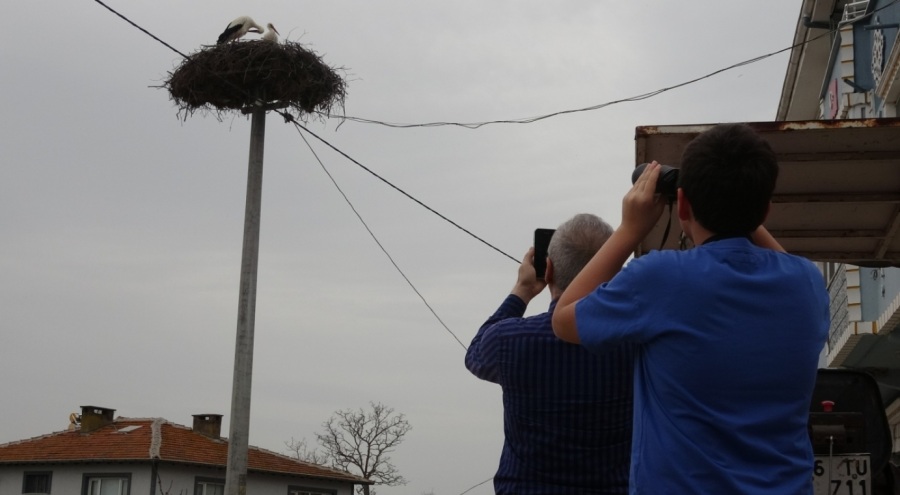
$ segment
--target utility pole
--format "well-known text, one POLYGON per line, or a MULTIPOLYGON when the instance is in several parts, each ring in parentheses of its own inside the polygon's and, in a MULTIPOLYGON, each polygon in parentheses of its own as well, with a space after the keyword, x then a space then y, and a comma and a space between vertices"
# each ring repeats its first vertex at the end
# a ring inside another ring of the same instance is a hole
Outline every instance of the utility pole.
MULTIPOLYGON (((191 115, 198 109, 232 112, 239 109, 242 114, 251 114, 251 129, 243 243, 229 433, 225 488, 225 495, 247 495, 247 480, 253 349, 257 285, 264 143, 266 114, 270 110, 290 108, 299 114, 330 113, 333 104, 343 105, 346 89, 346 82, 315 53, 294 42, 249 41, 228 43, 206 46, 185 59, 164 83, 171 97, 179 105, 179 114, 191 115)), ((289 112, 278 112, 289 121, 294 118, 289 112)))
POLYGON ((241 271, 233 380, 230 427, 225 489, 225 495, 246 495, 252 374, 253 349, 259 246, 263 161, 266 109, 259 106, 252 110, 251 129, 241 271))

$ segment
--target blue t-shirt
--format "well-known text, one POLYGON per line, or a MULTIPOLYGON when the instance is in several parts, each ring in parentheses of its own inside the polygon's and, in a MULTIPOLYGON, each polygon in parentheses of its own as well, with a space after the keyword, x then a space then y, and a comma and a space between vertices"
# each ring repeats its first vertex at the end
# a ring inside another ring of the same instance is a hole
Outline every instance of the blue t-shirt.
POLYGON ((576 322, 582 345, 596 352, 627 341, 638 345, 635 363, 634 412, 630 491, 636 494, 694 493, 723 494, 812 494, 813 457, 807 431, 808 410, 819 358, 829 327, 828 297, 821 274, 813 264, 802 258, 757 247, 744 237, 715 241, 687 251, 657 251, 632 261, 615 277, 576 304, 576 322))

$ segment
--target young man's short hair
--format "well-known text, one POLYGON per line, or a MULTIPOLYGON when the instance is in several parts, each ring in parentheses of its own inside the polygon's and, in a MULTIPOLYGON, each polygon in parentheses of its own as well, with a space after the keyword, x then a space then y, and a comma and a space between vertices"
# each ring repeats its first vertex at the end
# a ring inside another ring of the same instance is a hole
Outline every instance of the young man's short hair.
POLYGON ((777 157, 769 144, 746 124, 720 124, 699 135, 687 145, 683 153, 678 183, 691 205, 694 217, 707 230, 720 235, 749 235, 764 221, 775 186, 778 174, 777 157))

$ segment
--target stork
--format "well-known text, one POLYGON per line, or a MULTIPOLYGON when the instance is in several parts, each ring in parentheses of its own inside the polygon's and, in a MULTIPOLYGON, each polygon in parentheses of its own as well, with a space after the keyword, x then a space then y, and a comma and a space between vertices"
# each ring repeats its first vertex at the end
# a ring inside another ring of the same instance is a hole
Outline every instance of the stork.
POLYGON ((226 29, 218 36, 217 44, 221 44, 239 39, 249 32, 262 33, 263 29, 253 19, 248 16, 240 16, 227 25, 226 29))
POLYGON ((262 35, 261 39, 271 42, 277 43, 278 41, 279 33, 276 29, 272 23, 268 23, 266 31, 262 35))

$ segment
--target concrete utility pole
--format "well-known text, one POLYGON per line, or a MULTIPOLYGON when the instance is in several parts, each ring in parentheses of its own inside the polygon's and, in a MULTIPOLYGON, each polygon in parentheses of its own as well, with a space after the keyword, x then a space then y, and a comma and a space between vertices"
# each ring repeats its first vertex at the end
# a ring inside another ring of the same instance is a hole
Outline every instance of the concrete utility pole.
POLYGON ((257 107, 252 111, 251 130, 241 272, 234 368, 229 440, 225 489, 225 495, 246 495, 252 372, 253 349, 258 263, 263 161, 266 109, 257 107))

